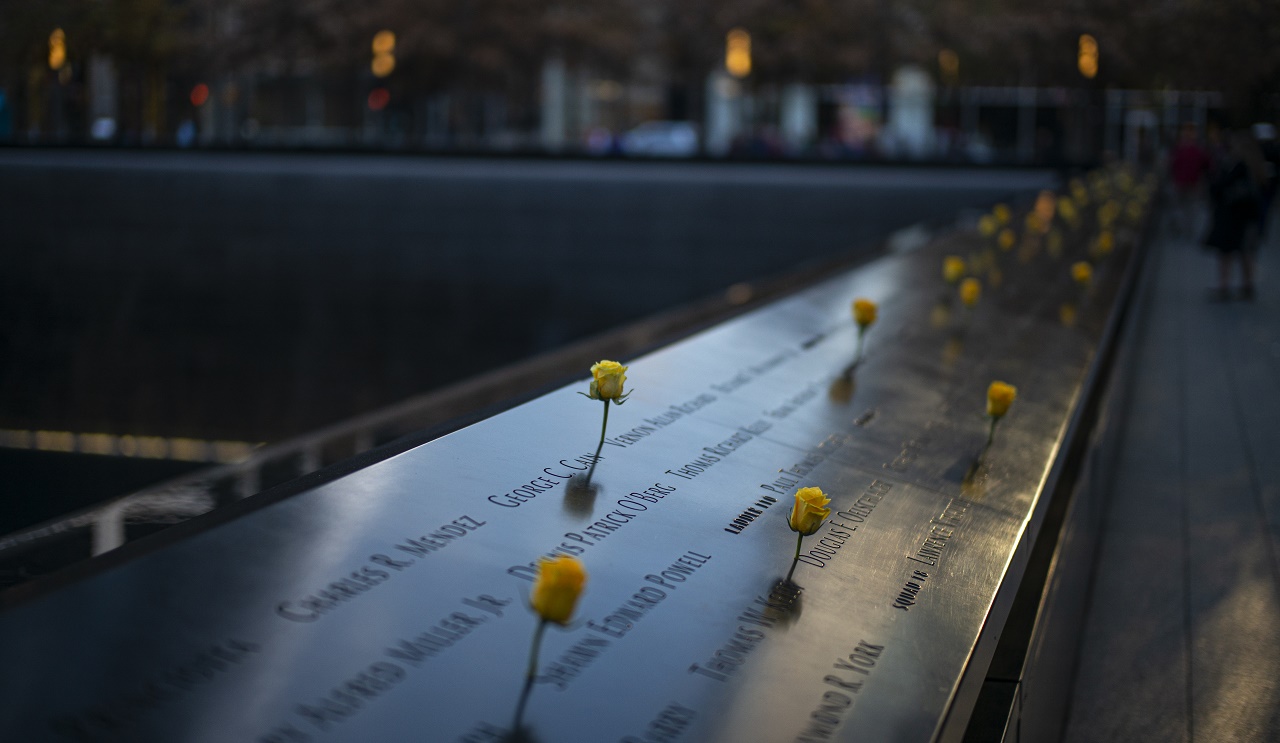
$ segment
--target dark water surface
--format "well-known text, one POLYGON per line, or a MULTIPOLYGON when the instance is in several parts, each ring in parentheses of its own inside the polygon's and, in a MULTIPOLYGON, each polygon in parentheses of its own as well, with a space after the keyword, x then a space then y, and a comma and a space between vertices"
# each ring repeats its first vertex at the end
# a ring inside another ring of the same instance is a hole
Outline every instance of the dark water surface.
POLYGON ((683 163, 467 160, 354 156, 9 151, 0 158, 0 428, 263 441, 295 435, 722 290, 737 282, 785 272, 806 260, 878 250, 877 238, 921 219, 938 219, 1052 182, 1049 172, 683 163))

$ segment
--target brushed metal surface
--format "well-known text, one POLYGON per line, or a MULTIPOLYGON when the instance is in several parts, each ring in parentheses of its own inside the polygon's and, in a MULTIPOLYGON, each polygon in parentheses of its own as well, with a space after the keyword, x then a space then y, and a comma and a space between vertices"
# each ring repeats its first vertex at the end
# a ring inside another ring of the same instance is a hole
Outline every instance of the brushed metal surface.
POLYGON ((1033 529, 1042 490, 1114 294, 1123 248, 1101 269, 1088 296, 1064 278, 1070 257, 1007 264, 1005 289, 993 288, 967 321, 959 311, 938 326, 941 254, 983 246, 977 235, 961 233, 913 252, 893 255, 632 362, 627 405, 612 408, 595 498, 566 497, 564 481, 587 467, 599 433, 601 404, 579 397, 577 384, 5 610, 0 617, 0 740, 257 741, 498 740, 511 725, 535 622, 525 605, 533 561, 558 549, 581 557, 591 576, 573 627, 548 631, 525 720, 533 739, 543 741, 934 740, 1000 624, 1033 529), (796 541, 785 522, 792 492, 803 485, 820 485, 838 511, 818 535, 806 539, 793 590, 782 584, 796 541), (986 384, 996 377, 1019 385, 1019 397, 981 462, 986 384), (848 308, 854 295, 878 298, 882 320, 867 333, 864 360, 848 375, 857 341, 848 308), (1063 325, 1058 308, 1066 301, 1081 301, 1074 324, 1063 325))

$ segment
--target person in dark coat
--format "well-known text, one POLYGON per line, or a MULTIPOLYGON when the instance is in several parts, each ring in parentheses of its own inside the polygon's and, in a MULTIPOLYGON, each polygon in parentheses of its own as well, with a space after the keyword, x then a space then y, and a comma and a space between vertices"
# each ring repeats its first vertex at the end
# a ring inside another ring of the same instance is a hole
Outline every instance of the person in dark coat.
POLYGON ((1252 299, 1254 295, 1253 266, 1252 250, 1256 241, 1261 210, 1261 194, 1265 177, 1261 153, 1256 142, 1248 133, 1234 132, 1228 136, 1226 154, 1210 185, 1210 197, 1212 204, 1212 222, 1204 243, 1218 252, 1219 281, 1210 297, 1216 300, 1230 299, 1230 284, 1231 264, 1238 259, 1241 265, 1241 299, 1252 299))

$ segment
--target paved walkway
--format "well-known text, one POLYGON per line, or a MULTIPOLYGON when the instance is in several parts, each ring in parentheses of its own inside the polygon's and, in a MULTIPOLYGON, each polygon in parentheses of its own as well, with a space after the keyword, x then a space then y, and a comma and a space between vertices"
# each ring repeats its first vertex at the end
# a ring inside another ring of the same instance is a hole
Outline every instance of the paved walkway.
POLYGON ((1067 743, 1123 742, 1280 741, 1280 230, 1273 225, 1271 237, 1261 250, 1255 302, 1208 303, 1207 289, 1216 279, 1215 261, 1186 238, 1164 235, 1153 253, 1155 279, 1137 336, 1137 367, 1120 459, 1100 547, 1092 601, 1083 630, 1079 671, 1065 736, 1067 743))

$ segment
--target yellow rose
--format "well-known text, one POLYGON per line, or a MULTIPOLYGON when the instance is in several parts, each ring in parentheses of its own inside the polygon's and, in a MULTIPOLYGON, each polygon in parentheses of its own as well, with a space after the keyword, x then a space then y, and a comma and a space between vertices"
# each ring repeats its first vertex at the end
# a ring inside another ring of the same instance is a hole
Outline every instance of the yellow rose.
POLYGON ((1100 254, 1106 255, 1112 252, 1114 248, 1115 242, 1114 234, 1109 230, 1104 230, 1099 235, 1097 239, 1097 249, 1100 254))
POLYGON ((1070 183, 1070 188, 1074 200, 1077 206, 1083 206, 1088 203, 1089 198, 1087 189, 1083 181, 1079 179, 1073 179, 1070 183))
POLYGON ((1005 204, 1001 203, 996 205, 993 209, 993 214, 1000 225, 1008 225, 1012 216, 1012 210, 1005 204))
POLYGON ((789 518, 789 527, 804 536, 808 536, 816 533, 825 519, 829 516, 831 509, 826 507, 830 500, 819 487, 807 487, 798 489, 795 495, 795 503, 789 518))
POLYGON ((1006 228, 999 233, 998 240, 998 245, 1002 250, 1007 251, 1013 247, 1016 241, 1016 236, 1013 230, 1006 228))
POLYGON ((874 323, 877 318, 878 306, 874 301, 863 298, 858 298, 853 303, 853 313, 855 321, 860 328, 865 329, 874 323))
POLYGON ((1046 251, 1051 257, 1057 259, 1062 255, 1063 249, 1063 238, 1062 234, 1059 230, 1055 229, 1049 232, 1046 239, 1046 251))
POLYGON ((1121 209, 1120 205, 1115 201, 1108 201, 1103 206, 1098 209, 1097 218, 1100 225, 1104 228, 1109 227, 1115 220, 1119 216, 1121 209))
POLYGON ((967 270, 965 261, 960 256, 949 255, 944 259, 943 270, 944 279, 949 283, 955 283, 959 281, 963 278, 967 270))
POLYGON ((1091 281, 1092 275, 1092 269, 1089 263, 1082 261, 1072 264, 1071 271, 1072 278, 1078 283, 1082 285, 1086 285, 1091 281))
POLYGON ((976 278, 966 278, 960 285, 959 291, 961 300, 967 307, 974 307, 978 302, 981 295, 981 284, 976 278))
POLYGON ((593 378, 591 383, 589 398, 604 400, 619 400, 623 395, 623 385, 626 379, 625 371, 629 368, 614 361, 608 360, 602 360, 593 365, 590 370, 593 378))
POLYGON ((1078 216, 1074 202, 1068 199, 1064 199, 1058 202, 1057 209, 1058 213, 1066 220, 1073 223, 1077 220, 1078 216))
POLYGON ((949 306, 945 303, 938 303, 932 308, 930 318, 932 327, 937 328, 941 328, 945 327, 950 323, 951 317, 951 312, 949 306))
POLYGON ((996 419, 1003 417, 1008 411, 1017 394, 1016 387, 1000 381, 993 381, 989 387, 987 397, 987 414, 996 419))
POLYGON ((573 557, 560 556, 553 559, 543 558, 539 565, 539 572, 531 594, 531 606, 542 619, 562 625, 568 624, 587 579, 586 572, 581 562, 573 557))

